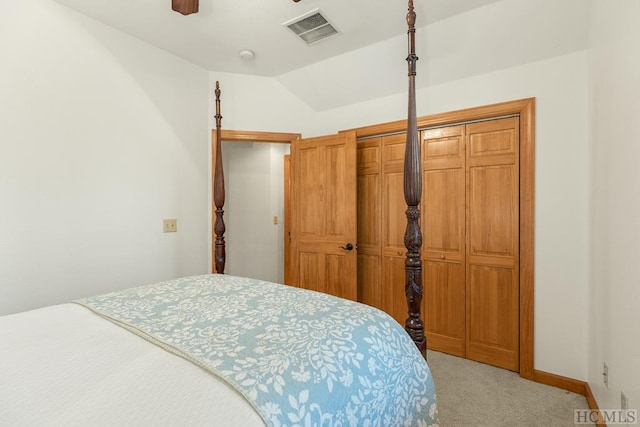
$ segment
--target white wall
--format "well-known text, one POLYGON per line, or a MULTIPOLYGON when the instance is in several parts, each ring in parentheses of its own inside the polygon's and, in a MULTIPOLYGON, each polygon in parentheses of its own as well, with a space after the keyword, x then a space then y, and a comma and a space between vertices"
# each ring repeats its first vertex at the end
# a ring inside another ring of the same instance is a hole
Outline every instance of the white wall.
MULTIPOLYGON (((589 0, 501 0, 434 23, 425 27, 420 25, 427 18, 417 14, 416 51, 419 58, 416 85, 421 88, 463 79, 586 49, 589 14, 589 0)), ((372 100, 406 91, 407 56, 407 35, 399 31, 398 36, 276 76, 278 81, 295 93, 316 111, 320 111, 372 100)))
POLYGON ((227 142, 222 144, 226 192, 225 209, 226 274, 255 278, 280 283, 284 282, 283 246, 284 232, 284 155, 289 153, 289 144, 227 142), (273 216, 278 216, 278 224, 273 224, 273 216))
MULTIPOLYGON (((424 115, 536 96, 535 298, 535 369, 583 380, 587 379, 587 349, 588 244, 587 79, 587 52, 582 51, 421 89, 417 94, 418 115, 424 115)), ((230 128, 257 130, 302 131, 304 137, 335 133, 339 130, 406 118, 407 105, 405 92, 381 98, 315 113, 292 96, 284 87, 266 79, 235 75, 232 79, 233 100, 223 103, 230 128), (265 115, 275 121, 265 119, 265 115)), ((391 77, 377 74, 375 68, 365 78, 372 82, 391 77)), ((349 56, 344 56, 340 67, 346 69, 357 65, 350 62, 349 56)), ((419 73, 427 67, 429 63, 419 63, 419 73)))
POLYGON ((640 57, 637 52, 640 48, 640 3, 636 0, 621 0, 614 2, 598 0, 593 3, 589 83, 591 146, 590 160, 591 174, 591 260, 589 343, 589 382, 600 408, 620 408, 620 392, 624 391, 630 401, 630 408, 640 409, 640 303, 640 275, 638 268, 640 249, 640 199, 637 194, 640 183, 640 129, 637 124, 640 117, 640 57), (605 388, 601 375, 603 361, 609 365, 609 387, 605 388))
POLYGON ((3 3, 0 18, 0 220, 0 314, 16 312, 118 288, 208 271, 208 152, 209 136, 207 115, 208 72, 48 0, 23 0, 3 3), (178 218, 178 233, 162 234, 162 218, 178 218))
MULTIPOLYGON (((222 126, 225 129, 301 133, 309 123, 314 121, 315 113, 311 108, 296 97, 281 84, 273 78, 220 72, 210 72, 210 118, 215 114, 214 103, 214 90, 216 81, 220 82, 222 126)), ((215 129, 215 120, 210 123, 215 129)), ((336 132, 335 128, 329 132, 336 132)))

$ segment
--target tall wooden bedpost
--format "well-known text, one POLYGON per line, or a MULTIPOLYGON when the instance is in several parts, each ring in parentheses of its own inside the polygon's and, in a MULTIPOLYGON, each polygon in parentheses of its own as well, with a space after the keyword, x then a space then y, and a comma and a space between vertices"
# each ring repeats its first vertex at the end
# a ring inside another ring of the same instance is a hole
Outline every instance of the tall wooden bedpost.
POLYGON ((416 16, 413 5, 413 0, 409 0, 407 17, 408 31, 409 53, 407 59, 409 84, 407 133, 404 168, 404 194, 407 205, 407 225, 404 237, 404 242, 407 249, 405 268, 406 275, 405 288, 409 315, 404 327, 426 359, 426 338, 424 334, 424 327, 421 317, 421 307, 423 291, 422 280, 422 268, 421 255, 422 237, 419 224, 420 214, 419 206, 422 189, 422 178, 421 155, 417 128, 415 82, 417 57, 415 51, 415 26, 416 16))
POLYGON ((215 241, 215 250, 214 254, 215 262, 215 269, 217 274, 224 274, 225 262, 226 255, 224 234, 225 228, 223 217, 224 212, 223 208, 225 200, 225 189, 222 159, 221 138, 221 123, 222 117, 220 113, 220 93, 219 83, 217 80, 215 92, 216 100, 216 144, 215 148, 216 158, 214 172, 214 203, 216 207, 215 215, 216 215, 214 230, 216 236, 215 241))

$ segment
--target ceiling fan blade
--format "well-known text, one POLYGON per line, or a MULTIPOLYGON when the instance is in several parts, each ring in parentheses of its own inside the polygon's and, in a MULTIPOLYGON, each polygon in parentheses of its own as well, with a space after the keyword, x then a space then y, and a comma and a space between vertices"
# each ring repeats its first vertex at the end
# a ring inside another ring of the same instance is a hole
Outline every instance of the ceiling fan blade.
POLYGON ((199 0, 172 0, 172 9, 175 11, 184 15, 188 15, 193 13, 197 13, 199 8, 199 0))

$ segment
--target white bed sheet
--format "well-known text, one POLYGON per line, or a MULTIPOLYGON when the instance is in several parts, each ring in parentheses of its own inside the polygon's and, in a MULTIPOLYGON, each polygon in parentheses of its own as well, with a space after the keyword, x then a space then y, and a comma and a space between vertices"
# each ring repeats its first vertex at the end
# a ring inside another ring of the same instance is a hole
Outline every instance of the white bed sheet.
POLYGON ((8 316, 0 317, 0 425, 21 426, 264 426, 262 419, 248 402, 234 389, 225 382, 185 360, 164 350, 94 314, 87 309, 75 304, 63 304, 8 316))

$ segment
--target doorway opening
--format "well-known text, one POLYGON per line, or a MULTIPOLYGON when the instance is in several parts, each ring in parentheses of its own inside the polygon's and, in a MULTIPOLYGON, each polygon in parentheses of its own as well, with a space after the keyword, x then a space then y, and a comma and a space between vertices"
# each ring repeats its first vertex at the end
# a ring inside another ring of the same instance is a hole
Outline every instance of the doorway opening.
POLYGON ((252 278, 279 283, 284 282, 284 249, 283 245, 284 225, 284 155, 289 153, 290 145, 281 143, 267 144, 251 142, 223 142, 222 146, 225 181, 228 190, 225 203, 227 247, 226 274, 252 278))
MULTIPOLYGON (((285 232, 284 195, 284 153, 288 152, 292 141, 300 138, 300 134, 292 133, 229 130, 221 129, 222 151, 226 185, 238 187, 228 192, 224 207, 225 213, 226 236, 233 232, 232 245, 227 245, 227 274, 251 277, 274 282, 283 282, 285 261, 283 236, 285 232), (256 181, 255 170, 250 166, 259 161, 258 170, 264 179, 259 183, 261 189, 266 183, 269 203, 264 202, 264 197, 258 201, 252 192, 252 182, 256 181), (275 257, 275 261, 263 261, 265 252, 262 248, 268 245, 268 255, 275 257), (246 228, 261 230, 260 236, 255 236, 246 228), (274 177, 264 175, 265 168, 274 172, 274 177), (248 175, 236 174, 235 169, 248 171, 248 175), (277 235, 276 240, 270 240, 269 235, 277 235), (259 217, 253 214, 260 211, 259 217)), ((212 148, 212 165, 216 164, 216 150, 212 148)), ((212 146, 215 147, 216 133, 215 128, 212 132, 212 146)), ((211 248, 214 247, 215 233, 211 230, 211 248)), ((212 248, 212 270, 215 274, 215 262, 212 248)), ((211 225, 215 223, 215 212, 213 208, 211 225)))

